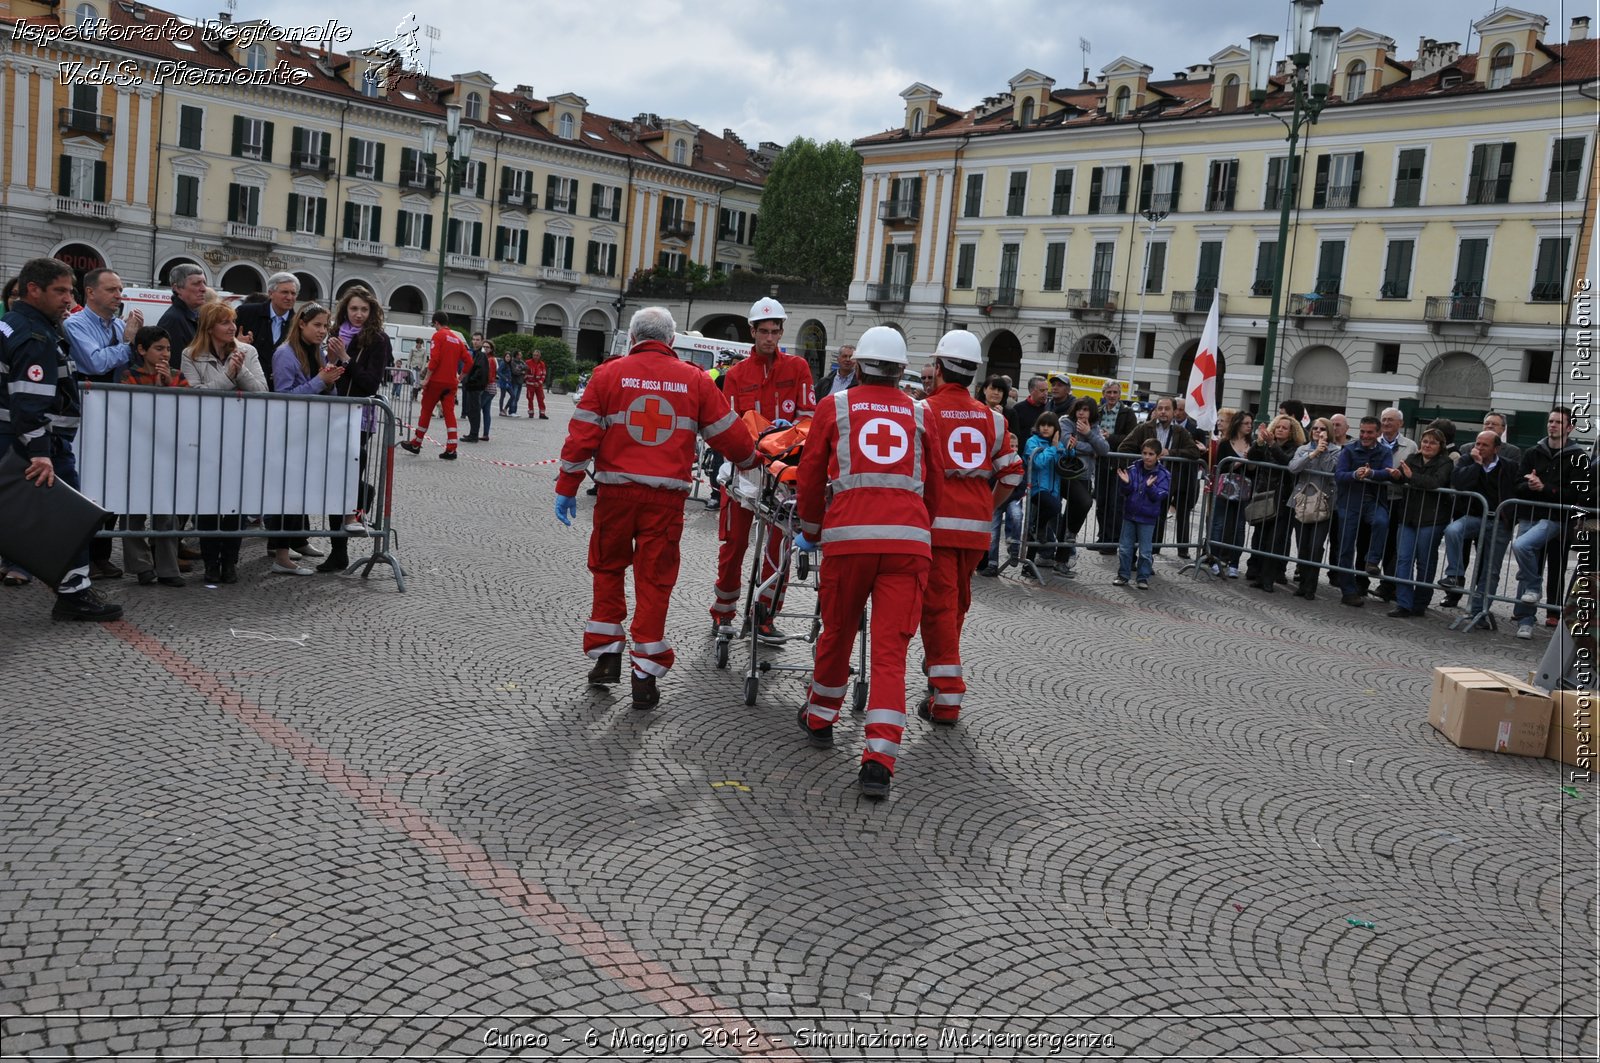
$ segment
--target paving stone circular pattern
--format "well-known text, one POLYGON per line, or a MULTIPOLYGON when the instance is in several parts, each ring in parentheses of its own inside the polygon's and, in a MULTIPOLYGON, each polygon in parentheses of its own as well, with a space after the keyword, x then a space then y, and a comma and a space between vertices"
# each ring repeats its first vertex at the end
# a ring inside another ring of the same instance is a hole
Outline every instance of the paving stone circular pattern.
MULTIPOLYGON (((964 647, 970 691, 959 727, 936 731, 912 717, 889 802, 858 799, 859 718, 845 716, 835 750, 812 750, 793 725, 806 673, 767 672, 754 707, 743 705, 744 644, 719 671, 708 634, 717 516, 691 501, 668 633, 679 654, 656 712, 631 712, 625 688, 586 689, 579 641, 588 606, 588 498, 573 530, 553 519, 553 465, 572 407, 557 396, 550 421, 497 418, 490 444, 464 445, 458 463, 396 453, 396 524, 408 591, 384 577, 271 578, 260 541, 247 542, 237 586, 109 587, 128 612, 124 625, 51 624, 39 589, 5 590, 0 627, 12 666, 0 746, 0 1032, 8 1055, 472 1053, 801 1058, 1055 1055, 1073 1057, 1595 1055, 1596 791, 1552 762, 1456 750, 1425 724, 1429 671, 1442 663, 1530 671, 1545 646, 1512 638, 1341 610, 1331 590, 1316 604, 1183 577, 1168 554, 1148 594, 1111 586, 1115 560, 1085 552, 1075 581, 976 580, 964 647)), ((815 594, 795 586, 784 628, 802 631, 815 594)), ((766 659, 804 665, 810 649, 793 642, 766 659)))

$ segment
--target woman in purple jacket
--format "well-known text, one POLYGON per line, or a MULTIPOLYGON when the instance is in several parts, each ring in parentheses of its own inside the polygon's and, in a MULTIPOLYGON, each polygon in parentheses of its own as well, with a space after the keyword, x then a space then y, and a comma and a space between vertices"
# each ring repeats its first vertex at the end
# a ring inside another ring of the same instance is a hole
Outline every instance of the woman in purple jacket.
MULTIPOLYGON (((282 345, 272 353, 273 391, 279 394, 320 394, 330 391, 344 374, 344 368, 333 360, 335 353, 332 344, 328 344, 329 314, 327 309, 313 303, 303 307, 292 322, 282 345), (325 344, 329 357, 325 364, 323 353, 325 344)), ((271 536, 267 542, 274 559, 269 571, 273 574, 304 576, 313 575, 313 569, 297 567, 290 554, 291 545, 309 528, 309 520, 302 514, 264 517, 264 523, 270 531, 301 534, 271 536)))

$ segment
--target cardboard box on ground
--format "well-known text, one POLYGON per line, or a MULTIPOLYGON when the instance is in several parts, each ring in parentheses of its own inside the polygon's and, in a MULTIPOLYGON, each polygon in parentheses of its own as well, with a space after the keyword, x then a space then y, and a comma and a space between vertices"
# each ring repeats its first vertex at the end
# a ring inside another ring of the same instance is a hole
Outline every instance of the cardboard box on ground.
POLYGON ((1552 700, 1543 690, 1505 674, 1477 668, 1441 667, 1434 669, 1428 722, 1458 747, 1538 757, 1545 756, 1552 722, 1552 700))

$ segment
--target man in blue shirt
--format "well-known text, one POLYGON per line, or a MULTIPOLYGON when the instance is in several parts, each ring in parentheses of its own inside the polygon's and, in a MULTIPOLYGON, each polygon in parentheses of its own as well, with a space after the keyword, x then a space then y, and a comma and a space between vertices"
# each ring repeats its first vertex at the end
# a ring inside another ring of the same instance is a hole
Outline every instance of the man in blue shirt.
MULTIPOLYGON (((1358 440, 1348 444, 1340 451, 1335 468, 1337 515, 1339 519, 1339 542, 1337 565, 1342 568, 1353 568, 1358 534, 1363 523, 1370 526, 1370 537, 1364 567, 1368 575, 1378 576, 1389 522, 1387 485, 1391 476, 1394 451, 1379 440, 1379 419, 1365 416, 1360 423, 1358 440)), ((1364 606, 1364 597, 1357 589, 1356 577, 1349 573, 1340 573, 1341 604, 1353 607, 1364 606)))
POLYGON ((132 362, 131 344, 125 340, 143 326, 143 313, 135 308, 125 322, 119 315, 123 286, 118 274, 109 269, 95 269, 84 275, 83 282, 86 306, 65 319, 63 329, 69 341, 71 358, 77 375, 93 381, 110 382, 116 370, 132 362))

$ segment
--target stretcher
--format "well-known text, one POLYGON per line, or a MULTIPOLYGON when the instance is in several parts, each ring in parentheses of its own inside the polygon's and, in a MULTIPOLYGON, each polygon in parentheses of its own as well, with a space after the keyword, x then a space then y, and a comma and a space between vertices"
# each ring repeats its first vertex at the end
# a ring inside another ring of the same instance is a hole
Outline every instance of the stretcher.
MULTIPOLYGON (((761 462, 749 470, 735 470, 727 482, 729 499, 751 511, 755 531, 746 586, 743 628, 722 625, 715 629, 715 664, 718 669, 728 669, 732 644, 736 641, 746 644, 747 656, 743 686, 744 704, 755 705, 763 677, 783 672, 811 675, 814 663, 792 664, 775 659, 779 648, 762 643, 757 616, 802 622, 804 633, 789 635, 784 643, 800 642, 814 649, 821 630, 819 587, 821 558, 794 549, 794 538, 800 533, 796 504, 796 486, 799 462, 810 423, 808 419, 788 428, 775 428, 753 413, 747 413, 744 420, 757 436, 761 462), (779 544, 773 573, 761 576, 770 542, 779 544), (794 610, 792 591, 808 591, 809 612, 794 610), (784 601, 785 609, 770 613, 760 604, 763 598, 784 601)), ((867 618, 864 612, 859 624, 857 660, 853 667, 852 707, 857 715, 864 713, 868 694, 867 618)))

